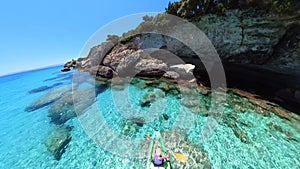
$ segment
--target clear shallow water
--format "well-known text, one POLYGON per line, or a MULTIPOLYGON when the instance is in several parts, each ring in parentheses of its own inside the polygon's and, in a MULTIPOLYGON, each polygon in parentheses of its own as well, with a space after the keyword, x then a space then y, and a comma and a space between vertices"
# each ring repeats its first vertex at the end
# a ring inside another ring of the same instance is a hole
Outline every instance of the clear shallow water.
MULTIPOLYGON (((28 94, 28 91, 44 86, 49 86, 62 81, 63 85, 72 83, 70 74, 59 72, 60 67, 51 68, 0 77, 0 139, 0 168, 130 168, 133 164, 133 159, 118 156, 111 153, 100 147, 86 134, 77 118, 70 119, 66 124, 74 127, 71 132, 72 139, 61 159, 58 161, 48 152, 44 144, 48 131, 54 126, 47 117, 49 106, 30 112, 25 112, 24 109, 30 104, 49 91, 49 90, 28 94)), ((210 138, 204 143, 199 143, 199 136, 201 131, 201 127, 206 123, 207 118, 201 115, 195 115, 195 121, 187 136, 193 142, 203 148, 207 152, 213 168, 299 168, 300 164, 300 134, 284 120, 273 114, 269 117, 265 117, 250 110, 244 113, 237 113, 242 120, 251 124, 250 127, 238 125, 248 136, 250 143, 243 143, 240 139, 236 137, 232 129, 221 123, 210 138), (293 134, 298 141, 290 140, 283 134, 275 130, 271 130, 266 124, 274 122, 286 130, 293 134)), ((106 122, 118 133, 126 134, 131 137, 141 138, 144 134, 152 131, 156 129, 167 130, 173 126, 178 118, 178 110, 190 112, 182 106, 176 97, 166 96, 159 98, 149 107, 139 107, 140 98, 150 91, 140 89, 130 85, 126 90, 116 91, 106 90, 97 96, 97 102, 87 111, 93 111, 93 108, 100 108, 103 112, 106 122), (157 114, 150 114, 149 118, 154 117, 158 119, 139 127, 134 132, 124 131, 121 117, 128 117, 128 115, 133 115, 131 110, 128 114, 123 114, 119 111, 129 109, 130 104, 135 111, 134 116, 149 117, 149 109, 156 108, 157 114), (163 120, 161 112, 169 116, 168 120, 163 120), (115 96, 120 99, 115 100, 115 96), (129 103, 124 101, 129 99, 129 103)), ((135 160, 136 168, 143 168, 144 161, 140 159, 140 163, 135 160)), ((224 109, 229 113, 234 111, 231 107, 224 109)), ((295 125, 300 126, 299 122, 295 125)))

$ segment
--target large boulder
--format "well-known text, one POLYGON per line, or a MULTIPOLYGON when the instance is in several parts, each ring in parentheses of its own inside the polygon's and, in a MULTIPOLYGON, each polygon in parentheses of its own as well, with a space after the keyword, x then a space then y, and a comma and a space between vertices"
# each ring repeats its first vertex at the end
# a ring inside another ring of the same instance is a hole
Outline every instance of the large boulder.
POLYGON ((178 79, 180 76, 180 74, 175 71, 168 71, 164 73, 163 76, 164 78, 169 79, 178 79))
POLYGON ((143 50, 139 50, 134 52, 133 52, 125 56, 122 56, 122 58, 116 58, 116 72, 117 72, 119 76, 132 76, 132 77, 136 75, 141 76, 145 76, 158 77, 163 75, 168 69, 168 68, 167 64, 160 60, 153 58, 147 53, 143 50))
POLYGON ((103 65, 104 65, 113 69, 114 70, 116 70, 119 64, 124 61, 125 57, 126 58, 134 52, 134 50, 132 49, 130 49, 126 46, 117 46, 115 49, 106 56, 105 57, 103 61, 103 65))
POLYGON ((104 58, 108 52, 112 50, 112 49, 115 45, 116 43, 112 41, 105 41, 107 42, 102 42, 100 45, 92 47, 88 55, 88 59, 89 57, 90 59, 91 66, 95 66, 101 64, 104 58))
POLYGON ((136 64, 135 69, 136 73, 140 76, 153 77, 161 77, 168 69, 168 68, 167 64, 160 60, 152 58, 148 58, 150 59, 142 59, 136 64))
POLYGON ((189 80, 194 78, 193 71, 195 67, 195 65, 191 64, 176 64, 178 65, 174 65, 170 66, 170 70, 172 70, 178 73, 179 74, 181 79, 187 79, 189 80))
POLYGON ((76 63, 77 61, 73 59, 72 60, 67 62, 68 63, 65 63, 63 68, 61 70, 62 72, 66 72, 72 70, 70 69, 71 67, 75 68, 77 64, 76 63))
POLYGON ((45 144, 46 147, 49 152, 53 155, 56 160, 60 160, 60 159, 66 148, 71 139, 70 133, 71 129, 71 127, 59 126, 55 126, 49 133, 46 139, 45 144))
POLYGON ((60 70, 63 72, 67 72, 71 70, 70 67, 64 67, 60 70))
POLYGON ((76 68, 82 69, 86 69, 91 67, 91 59, 89 58, 79 58, 76 63, 76 68))
POLYGON ((89 71, 87 72, 90 72, 90 74, 95 76, 105 78, 109 78, 109 79, 113 77, 115 73, 110 67, 105 66, 101 65, 96 65, 98 66, 93 66, 87 70, 89 71))
POLYGON ((135 69, 134 69, 136 65, 142 58, 147 59, 145 58, 150 58, 149 55, 142 50, 138 50, 126 56, 119 64, 116 69, 120 77, 121 76, 134 76, 136 73, 135 69))

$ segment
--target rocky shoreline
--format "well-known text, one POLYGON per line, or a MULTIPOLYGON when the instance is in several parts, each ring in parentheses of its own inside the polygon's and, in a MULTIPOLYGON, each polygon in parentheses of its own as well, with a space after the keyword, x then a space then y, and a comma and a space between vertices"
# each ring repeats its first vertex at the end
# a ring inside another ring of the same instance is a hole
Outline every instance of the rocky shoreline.
MULTIPOLYGON (((199 22, 193 22, 198 28, 204 32, 214 45, 222 61, 227 80, 228 87, 235 87, 247 91, 256 93, 281 105, 290 110, 299 114, 300 100, 300 83, 299 79, 300 55, 300 43, 299 32, 300 28, 299 11, 284 15, 271 15, 267 13, 251 9, 249 10, 227 10, 224 16, 220 16, 211 14, 203 16, 199 22)), ((200 60, 196 59, 195 53, 181 42, 170 37, 153 33, 144 33, 129 37, 125 40, 117 37, 111 38, 97 46, 93 47, 87 57, 74 60, 66 63, 62 71, 66 71, 73 67, 81 71, 88 72, 97 77, 110 78, 118 76, 122 77, 129 76, 154 77, 172 79, 183 79, 192 80, 194 75, 199 83, 210 85, 207 76, 207 71, 200 60), (188 74, 183 71, 173 69, 172 66, 187 63, 197 66, 195 70, 190 69, 188 74), (156 50, 149 51, 148 48, 155 48, 156 50), (193 76, 189 75, 192 71, 193 76)))
MULTIPOLYGON (((229 99, 225 106, 233 108, 235 112, 225 115, 220 124, 231 128, 234 135, 246 144, 251 144, 251 140, 242 127, 246 126, 250 128, 253 124, 242 121, 237 112, 252 113, 245 110, 251 110, 265 117, 275 115, 282 119, 292 123, 299 123, 299 117, 293 113, 300 113, 300 77, 298 69, 300 65, 300 40, 298 36, 300 25, 299 19, 300 13, 296 12, 291 16, 282 16, 278 18, 262 13, 257 15, 256 11, 250 10, 243 11, 237 10, 228 10, 225 16, 210 15, 204 16, 199 22, 193 23, 205 32, 214 45, 223 63, 228 85, 225 89, 229 99), (245 97, 243 101, 234 98, 238 96, 245 97)), ((160 97, 164 97, 169 94, 181 99, 181 104, 196 114, 206 117, 221 112, 208 112, 208 108, 199 103, 199 96, 211 97, 210 80, 202 62, 197 57, 193 51, 181 42, 173 38, 155 33, 144 33, 122 39, 118 37, 110 38, 106 41, 92 48, 86 58, 81 58, 67 62, 61 71, 66 72, 73 68, 80 72, 86 72, 94 77, 97 90, 96 94, 101 93, 102 88, 110 87, 116 90, 123 90, 125 85, 129 83, 142 89, 149 88, 157 88, 159 92, 146 94, 140 101, 141 107, 148 107, 160 97), (187 98, 180 98, 185 93, 198 96, 187 98), (146 50, 150 48, 155 48, 155 50, 146 50)), ((82 93, 95 91, 79 90, 71 94, 72 86, 65 86, 51 91, 27 107, 25 111, 33 111, 46 106, 51 106, 48 112, 51 122, 59 126, 64 125, 67 121, 84 112, 89 106, 96 101, 92 98, 86 99, 82 93), (75 113, 72 94, 82 102, 79 114, 75 113)), ((46 142, 48 149, 58 161, 71 138, 69 134, 71 129, 66 126, 63 130, 59 127, 54 129, 54 133, 61 133, 59 139, 55 139, 57 135, 49 137, 46 142)), ((141 118, 131 118, 128 123, 132 126, 123 130, 122 134, 131 136, 146 122, 141 118)), ((266 124, 270 130, 275 130, 285 135, 286 139, 294 141, 300 141, 294 135, 274 122, 266 124)), ((193 155, 192 161, 198 163, 197 159, 199 155, 206 160, 200 162, 203 168, 212 168, 205 151, 200 150, 194 145, 189 145, 194 149, 202 153, 193 155)), ((179 135, 178 138, 185 137, 180 131, 168 131, 175 135, 179 135)), ((161 118, 167 120, 169 116, 164 114, 161 118)), ((74 80, 80 83, 80 79, 74 80)), ((171 144, 170 140, 165 141, 171 144)), ((298 128, 295 129, 300 132, 298 128)))

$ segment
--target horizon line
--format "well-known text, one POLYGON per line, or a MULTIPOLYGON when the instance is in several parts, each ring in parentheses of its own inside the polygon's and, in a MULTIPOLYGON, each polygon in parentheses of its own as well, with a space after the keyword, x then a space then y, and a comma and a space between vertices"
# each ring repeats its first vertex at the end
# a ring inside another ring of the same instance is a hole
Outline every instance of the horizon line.
POLYGON ((14 72, 12 72, 5 74, 0 74, 0 78, 7 76, 14 75, 22 73, 30 72, 32 71, 41 70, 45 69, 59 66, 63 66, 65 64, 63 63, 58 63, 60 64, 55 64, 41 67, 37 67, 35 68, 22 70, 14 72))

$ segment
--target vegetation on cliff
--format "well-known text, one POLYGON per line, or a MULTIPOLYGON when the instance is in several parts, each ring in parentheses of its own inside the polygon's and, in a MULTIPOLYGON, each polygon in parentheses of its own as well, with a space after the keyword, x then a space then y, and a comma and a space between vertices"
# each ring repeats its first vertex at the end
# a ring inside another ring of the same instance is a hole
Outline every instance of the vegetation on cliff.
POLYGON ((265 10, 266 12, 270 12, 280 14, 290 12, 294 9, 297 2, 296 0, 182 0, 175 2, 169 2, 168 6, 165 11, 170 14, 178 16, 186 19, 195 21, 200 20, 203 15, 211 13, 215 14, 224 15, 227 9, 245 9, 254 8, 260 10, 265 10))

